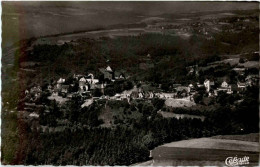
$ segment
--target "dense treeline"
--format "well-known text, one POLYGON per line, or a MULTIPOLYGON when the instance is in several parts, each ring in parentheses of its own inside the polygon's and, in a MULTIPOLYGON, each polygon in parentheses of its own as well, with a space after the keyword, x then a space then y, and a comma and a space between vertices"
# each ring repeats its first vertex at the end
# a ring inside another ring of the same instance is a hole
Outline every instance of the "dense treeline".
MULTIPOLYGON (((108 60, 111 67, 116 70, 124 69, 131 74, 137 74, 142 76, 146 76, 146 74, 142 74, 139 69, 139 63, 145 62, 144 59, 149 53, 151 57, 150 63, 154 64, 154 68, 150 71, 160 71, 162 80, 164 80, 171 75, 176 75, 176 77, 182 79, 182 74, 186 73, 185 66, 196 63, 201 64, 218 60, 218 56, 211 48, 216 45, 202 38, 195 36, 188 41, 176 36, 157 34, 143 34, 139 36, 120 37, 115 39, 107 39, 100 41, 96 41, 88 39, 84 40, 79 40, 79 45, 64 44, 60 46, 56 45, 49 45, 47 44, 34 46, 32 50, 28 52, 19 58, 19 62, 32 61, 41 62, 43 66, 39 66, 39 68, 33 67, 36 69, 41 71, 42 76, 37 76, 34 78, 42 77, 42 80, 51 79, 56 79, 61 76, 68 76, 69 74, 78 73, 97 72, 99 68, 106 66, 108 60), (206 44, 208 47, 204 48, 206 44), (185 48, 192 48, 188 50, 185 48)), ((151 76, 148 75, 147 79, 151 80, 151 76)))
POLYGON ((105 39, 98 41, 87 39, 78 40, 79 45, 64 44, 60 46, 47 44, 34 46, 32 50, 28 52, 19 58, 19 62, 28 61, 37 61, 42 62, 44 66, 39 67, 42 76, 37 76, 34 78, 40 77, 44 80, 48 79, 56 79, 61 76, 66 76, 74 73, 78 73, 97 72, 99 68, 103 67, 109 64, 113 69, 117 70, 124 69, 132 75, 137 76, 142 79, 158 83, 162 83, 170 77, 174 75, 174 81, 179 82, 185 80, 186 71, 185 67, 191 65, 196 64, 200 66, 205 66, 209 63, 220 59, 219 55, 230 54, 234 54, 258 50, 258 35, 257 37, 258 29, 246 29, 238 33, 234 32, 224 32, 215 34, 213 39, 208 40, 198 35, 193 35, 187 41, 177 36, 173 36, 165 34, 143 34, 136 36, 119 37, 115 39, 105 39), (139 63, 147 63, 149 62, 145 61, 147 54, 150 54, 150 59, 149 63, 154 65, 150 70, 150 73, 139 69, 139 63), (110 63, 106 63, 108 59, 110 63))
MULTIPOLYGON (((25 164, 34 164, 75 165, 128 165, 149 159, 149 150, 163 143, 191 138, 213 136, 211 135, 230 134, 237 134, 239 130, 232 127, 232 121, 226 116, 226 112, 230 111, 221 109, 213 113, 212 117, 202 122, 197 119, 186 119, 178 120, 174 118, 168 119, 164 119, 157 115, 153 120, 143 117, 135 122, 133 128, 122 128, 119 126, 115 129, 97 128, 91 129, 79 128, 72 131, 69 128, 61 132, 47 133, 36 135, 32 133, 29 137, 32 141, 26 151, 25 164)), ((252 130, 250 126, 250 131, 246 132, 257 132, 257 130, 252 130)))
POLYGON ((150 120, 144 117, 135 123, 133 128, 122 128, 119 126, 115 129, 98 128, 90 129, 80 128, 75 130, 67 129, 62 132, 47 133, 41 134, 36 134, 28 132, 31 141, 26 151, 25 164, 43 164, 66 165, 70 164, 77 165, 128 165, 148 159, 149 154, 149 150, 162 143, 193 137, 200 137, 205 135, 206 136, 210 134, 209 130, 202 131, 203 123, 198 120, 183 120, 179 121, 176 119, 164 119, 158 116, 154 119, 150 120))

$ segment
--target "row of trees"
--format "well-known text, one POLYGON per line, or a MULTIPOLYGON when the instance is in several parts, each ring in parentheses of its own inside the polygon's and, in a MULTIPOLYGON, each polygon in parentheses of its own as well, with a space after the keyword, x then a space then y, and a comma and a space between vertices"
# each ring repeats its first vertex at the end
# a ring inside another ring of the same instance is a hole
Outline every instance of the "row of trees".
POLYGON ((149 150, 160 144, 176 140, 185 139, 192 137, 201 137, 210 135, 210 131, 206 128, 202 122, 198 120, 190 120, 164 119, 158 116, 151 120, 144 117, 141 118, 134 123, 132 128, 124 128, 118 125, 116 129, 97 128, 91 129, 82 128, 72 131, 69 128, 61 132, 47 133, 37 135, 29 132, 29 137, 31 141, 27 148, 24 163, 28 165, 31 164, 42 164, 65 165, 128 165, 149 159, 149 150))

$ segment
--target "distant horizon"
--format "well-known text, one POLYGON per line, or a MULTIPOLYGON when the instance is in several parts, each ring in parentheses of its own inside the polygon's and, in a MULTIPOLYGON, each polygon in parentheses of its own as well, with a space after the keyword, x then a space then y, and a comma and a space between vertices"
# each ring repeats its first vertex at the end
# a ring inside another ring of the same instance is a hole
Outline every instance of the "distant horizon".
POLYGON ((111 2, 103 1, 52 1, 54 2, 44 1, 37 2, 35 1, 25 1, 27 2, 19 1, 2 1, 2 32, 3 46, 7 47, 18 41, 34 37, 47 36, 63 33, 68 33, 76 31, 81 31, 114 25, 123 24, 129 24, 136 23, 140 20, 139 16, 157 16, 166 14, 194 13, 216 11, 246 10, 259 9, 257 2, 178 2, 174 1, 174 2, 165 1, 161 2, 156 1, 150 2, 152 1, 128 1, 124 2, 116 1, 111 2))
POLYGON ((131 11, 131 12, 135 11, 136 12, 145 13, 149 15, 153 15, 153 14, 157 15, 166 13, 185 12, 190 12, 215 11, 236 10, 240 10, 259 9, 258 2, 237 2, 211 1, 213 2, 205 1, 200 2, 188 1, 161 1, 163 2, 155 1, 52 1, 54 2, 46 1, 3 1, 2 4, 3 6, 5 4, 12 5, 26 9, 26 7, 39 7, 43 8, 54 7, 59 7, 60 9, 65 8, 74 8, 96 10, 102 10, 111 11, 118 10, 127 12, 131 11))

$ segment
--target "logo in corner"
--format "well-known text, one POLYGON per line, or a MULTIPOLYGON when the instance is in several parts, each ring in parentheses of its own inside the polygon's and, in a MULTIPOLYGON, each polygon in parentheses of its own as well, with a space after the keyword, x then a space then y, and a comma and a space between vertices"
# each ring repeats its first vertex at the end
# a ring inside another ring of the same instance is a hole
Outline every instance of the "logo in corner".
POLYGON ((226 165, 231 167, 241 165, 245 165, 249 164, 249 156, 245 156, 241 158, 239 158, 236 156, 234 157, 227 157, 225 161, 225 163, 226 165))

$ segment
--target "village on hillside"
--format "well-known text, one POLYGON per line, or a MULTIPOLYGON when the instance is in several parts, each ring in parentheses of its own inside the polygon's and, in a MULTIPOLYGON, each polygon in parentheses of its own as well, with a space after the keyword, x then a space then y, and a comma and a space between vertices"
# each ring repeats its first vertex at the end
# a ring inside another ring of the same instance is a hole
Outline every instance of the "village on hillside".
MULTIPOLYGON (((97 100, 126 100, 129 104, 132 99, 151 99, 155 98, 164 99, 169 99, 182 100, 183 102, 181 106, 184 107, 186 103, 199 103, 198 99, 199 99, 198 95, 206 97, 217 97, 219 93, 236 94, 243 96, 243 92, 250 86, 257 86, 259 82, 259 76, 255 74, 248 74, 248 68, 242 67, 236 67, 231 70, 239 76, 236 78, 243 78, 232 81, 226 77, 222 78, 207 78, 202 82, 194 82, 184 85, 176 83, 170 85, 171 90, 165 91, 161 88, 161 83, 156 88, 150 83, 139 81, 136 84, 130 80, 131 76, 129 76, 125 73, 121 71, 114 71, 109 65, 105 68, 100 68, 99 71, 102 75, 98 78, 91 73, 86 75, 76 74, 69 78, 60 78, 44 87, 39 85, 24 91, 25 96, 24 100, 25 104, 24 111, 30 112, 29 117, 38 118, 40 114, 33 112, 35 107, 44 106, 41 102, 41 96, 45 91, 49 95, 47 98, 56 102, 61 105, 72 98, 78 96, 85 102, 82 104, 82 108, 90 105, 97 100), (113 85, 117 85, 119 88, 118 92, 109 92, 108 89, 114 89, 113 85), (203 94, 199 93, 204 89, 203 94)), ((186 67, 187 71, 187 76, 199 76, 198 65, 194 65, 186 67)))

